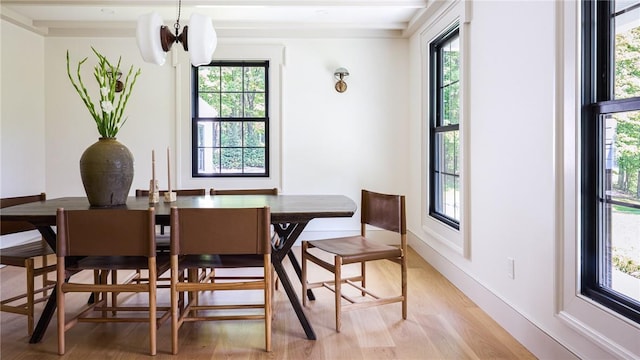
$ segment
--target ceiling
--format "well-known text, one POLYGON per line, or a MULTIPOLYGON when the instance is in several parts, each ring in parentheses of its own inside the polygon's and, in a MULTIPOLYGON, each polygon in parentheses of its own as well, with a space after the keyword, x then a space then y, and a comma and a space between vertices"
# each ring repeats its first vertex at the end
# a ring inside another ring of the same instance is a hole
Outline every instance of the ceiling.
MULTIPOLYGON (((189 14, 196 12, 211 17, 218 36, 227 37, 241 36, 300 37, 310 36, 343 37, 409 37, 416 29, 416 24, 441 4, 439 0, 230 0, 181 0, 180 25, 188 25, 189 14)), ((178 0, 0 0, 0 16, 6 20, 46 36, 134 36, 138 16, 154 11, 163 17, 165 25, 173 28, 178 15, 178 0)))

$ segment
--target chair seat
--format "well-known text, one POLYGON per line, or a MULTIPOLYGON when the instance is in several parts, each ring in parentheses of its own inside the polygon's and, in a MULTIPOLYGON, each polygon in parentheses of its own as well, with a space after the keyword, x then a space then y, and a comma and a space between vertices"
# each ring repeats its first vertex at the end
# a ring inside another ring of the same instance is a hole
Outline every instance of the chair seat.
MULTIPOLYGON (((81 259, 75 263, 67 265, 66 269, 70 271, 74 271, 90 269, 111 270, 126 270, 124 269, 134 270, 147 268, 148 264, 148 258, 141 256, 89 256, 81 259)), ((158 275, 170 270, 170 259, 168 255, 158 255, 156 258, 156 266, 158 275)))
POLYGON ((0 255, 1 263, 5 265, 18 266, 24 266, 25 260, 34 257, 49 255, 54 253, 52 250, 44 240, 40 240, 0 249, 0 255))
POLYGON ((396 247, 387 245, 374 243, 361 236, 351 236, 353 237, 331 238, 333 239, 308 241, 309 244, 326 252, 338 255, 342 258, 342 263, 345 264, 383 259, 387 259, 402 256, 402 250, 396 247))
POLYGON ((264 266, 264 260, 263 255, 246 254, 248 255, 188 255, 180 257, 179 266, 180 269, 193 268, 217 268, 262 267, 264 266))

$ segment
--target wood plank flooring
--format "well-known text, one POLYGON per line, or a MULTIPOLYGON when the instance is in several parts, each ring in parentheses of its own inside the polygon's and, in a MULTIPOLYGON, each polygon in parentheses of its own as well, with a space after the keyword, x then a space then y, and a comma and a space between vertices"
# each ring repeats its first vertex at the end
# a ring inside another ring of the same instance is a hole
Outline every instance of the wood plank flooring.
MULTIPOLYGON (((342 333, 335 332, 333 294, 325 289, 314 289, 317 300, 304 309, 317 335, 318 341, 307 340, 283 290, 276 291, 274 301, 274 314, 271 353, 265 353, 263 323, 259 321, 235 321, 188 323, 181 328, 179 355, 170 355, 170 323, 166 323, 158 330, 158 359, 349 359, 534 359, 534 356, 434 269, 414 252, 410 250, 408 275, 409 313, 407 320, 402 320, 400 303, 343 313, 342 333)), ((148 359, 147 324, 79 324, 67 333, 67 353, 61 357, 57 355, 57 337, 55 315, 41 343, 29 345, 25 317, 2 312, 0 316, 0 359, 148 359)), ((382 293, 399 291, 399 266, 390 262, 376 262, 368 265, 369 284, 382 293)), ((24 270, 6 266, 0 270, 1 297, 5 298, 24 288, 24 270)), ((83 294, 71 294, 67 307, 69 313, 79 309, 87 299, 83 294)), ((310 263, 309 269, 311 280, 330 274, 310 263)), ((169 295, 161 289, 158 296, 159 304, 169 304, 169 295)), ((38 318, 44 305, 39 303, 36 313, 38 318)), ((126 301, 145 301, 131 296, 126 301)), ((246 295, 260 298, 259 292, 246 295)), ((300 290, 300 283, 294 280, 294 286, 300 290)))

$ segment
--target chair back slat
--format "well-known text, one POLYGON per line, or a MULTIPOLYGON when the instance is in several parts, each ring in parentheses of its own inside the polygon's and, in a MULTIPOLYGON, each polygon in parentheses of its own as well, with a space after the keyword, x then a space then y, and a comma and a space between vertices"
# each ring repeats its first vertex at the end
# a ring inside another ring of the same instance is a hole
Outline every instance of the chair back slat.
POLYGON ((177 208, 173 207, 171 211, 171 254, 185 255, 194 254, 267 254, 271 252, 270 231, 270 208, 235 208, 201 209, 177 208))
POLYGON ((362 190, 361 207, 361 223, 368 224, 383 229, 395 232, 406 235, 405 199, 404 195, 393 195, 383 194, 362 190))
POLYGON ((154 208, 146 210, 111 209, 70 210, 57 209, 57 225, 58 237, 56 253, 60 256, 143 256, 151 257, 155 256, 155 213, 154 208))
MULTIPOLYGON (((203 189, 175 189, 171 192, 175 192, 177 196, 202 196, 206 195, 206 189, 202 188, 203 189)), ((141 189, 136 189, 135 197, 149 196, 149 190, 141 189)), ((159 191, 159 196, 163 196, 169 190, 163 190, 159 191)))
POLYGON ((278 188, 254 189, 216 189, 212 188, 210 191, 210 195, 269 195, 278 195, 278 188))
MULTIPOLYGON (((12 234, 25 231, 34 230, 35 228, 33 225, 25 221, 9 221, 5 220, 0 222, 0 235, 12 234)), ((46 193, 40 193, 42 194, 15 197, 11 197, 5 198, 0 199, 0 208, 3 208, 16 205, 24 204, 32 202, 45 201, 46 199, 46 193)))

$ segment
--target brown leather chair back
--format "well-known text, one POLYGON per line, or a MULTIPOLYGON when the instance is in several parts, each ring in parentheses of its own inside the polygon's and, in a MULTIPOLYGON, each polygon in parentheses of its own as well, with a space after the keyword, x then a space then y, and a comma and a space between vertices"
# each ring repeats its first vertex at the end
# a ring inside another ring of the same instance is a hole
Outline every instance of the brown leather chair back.
POLYGON ((61 208, 57 210, 57 256, 137 256, 154 257, 156 252, 155 237, 155 210, 151 208, 146 210, 111 209, 71 210, 67 211, 61 208))
MULTIPOLYGON (((0 208, 3 208, 16 205, 24 204, 32 202, 45 201, 46 199, 46 193, 42 193, 38 195, 33 195, 14 197, 4 198, 0 199, 0 208)), ((36 228, 31 224, 24 221, 2 221, 0 224, 0 235, 10 234, 25 231, 33 230, 36 228)))
POLYGON ((210 191, 210 195, 269 195, 278 195, 278 188, 258 189, 216 189, 212 188, 210 191))
POLYGON ((361 223, 371 225, 383 229, 396 232, 405 235, 406 231, 405 202, 405 197, 402 195, 390 195, 377 193, 365 190, 362 190, 361 207, 361 223))
POLYGON ((180 208, 172 207, 171 212, 171 255, 216 254, 222 255, 227 254, 271 254, 270 229, 270 208, 232 208, 200 209, 180 208))

